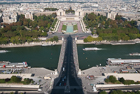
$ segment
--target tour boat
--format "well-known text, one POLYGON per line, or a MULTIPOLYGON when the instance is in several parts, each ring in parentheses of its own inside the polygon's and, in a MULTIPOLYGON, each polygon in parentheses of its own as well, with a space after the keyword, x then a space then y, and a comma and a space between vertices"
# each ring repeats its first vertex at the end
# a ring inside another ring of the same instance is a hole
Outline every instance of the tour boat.
POLYGON ((6 50, 0 50, 0 53, 5 53, 9 51, 6 50))
POLYGON ((88 48, 82 49, 86 51, 91 50, 100 50, 100 48, 94 47, 92 48, 88 48))
POLYGON ((140 53, 131 53, 128 55, 133 56, 140 56, 140 53))
POLYGON ((42 44, 42 46, 52 46, 52 44, 42 44))

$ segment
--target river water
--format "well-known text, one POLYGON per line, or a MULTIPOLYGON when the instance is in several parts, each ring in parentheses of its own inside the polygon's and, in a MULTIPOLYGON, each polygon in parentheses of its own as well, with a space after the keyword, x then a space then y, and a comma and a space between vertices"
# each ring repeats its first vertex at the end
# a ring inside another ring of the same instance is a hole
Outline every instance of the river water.
MULTIPOLYGON (((138 52, 140 53, 140 44, 130 45, 97 45, 89 44, 85 44, 83 45, 77 45, 78 52, 79 64, 80 69, 85 69, 98 65, 99 67, 100 63, 102 66, 106 65, 106 62, 107 58, 114 58, 131 59, 140 59, 140 56, 129 56, 129 53, 138 52), (82 51, 84 50, 82 49, 87 47, 96 47, 101 48, 101 50, 95 51, 82 51)), ((29 47, 11 48, 0 48, 0 50, 7 50, 10 52, 4 53, 0 53, 0 61, 9 61, 14 63, 17 62, 21 62, 25 61, 27 62, 29 66, 34 67, 42 67, 47 68, 52 70, 57 68, 60 52, 61 46, 50 46, 44 47, 40 46, 36 46, 34 47, 29 47)))
POLYGON ((102 66, 106 65, 106 62, 107 58, 115 58, 130 59, 140 59, 140 56, 129 56, 129 53, 138 52, 140 53, 140 44, 130 45, 98 45, 89 44, 85 45, 78 45, 77 47, 78 51, 79 65, 80 69, 83 69, 81 70, 85 69, 98 65, 98 67, 101 63, 101 67, 102 66), (85 51, 82 49, 87 47, 96 47, 101 48, 101 50, 95 51, 85 51))
POLYGON ((9 61, 13 63, 17 62, 21 62, 25 61, 27 62, 29 66, 34 67, 43 67, 48 69, 52 69, 52 70, 57 68, 57 64, 58 64, 59 57, 61 46, 50 46, 44 47, 40 46, 37 46, 33 47, 28 47, 12 48, 0 48, 0 50, 5 50, 10 51, 5 53, 0 53, 0 61, 9 61))

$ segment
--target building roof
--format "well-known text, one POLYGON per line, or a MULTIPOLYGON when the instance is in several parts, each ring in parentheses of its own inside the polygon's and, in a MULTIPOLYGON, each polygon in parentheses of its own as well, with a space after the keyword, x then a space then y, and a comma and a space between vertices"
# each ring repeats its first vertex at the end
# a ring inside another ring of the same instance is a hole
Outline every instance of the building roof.
POLYGON ((140 59, 110 59, 108 60, 112 63, 140 63, 140 59))

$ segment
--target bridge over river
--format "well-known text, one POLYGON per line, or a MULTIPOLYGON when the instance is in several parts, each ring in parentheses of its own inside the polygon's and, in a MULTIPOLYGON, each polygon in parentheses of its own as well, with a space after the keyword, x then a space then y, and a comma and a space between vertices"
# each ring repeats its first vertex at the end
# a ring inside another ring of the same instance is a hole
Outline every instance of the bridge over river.
POLYGON ((82 83, 80 78, 78 78, 77 73, 78 75, 79 68, 78 57, 77 53, 77 49, 75 39, 74 41, 70 35, 69 35, 66 40, 64 40, 63 44, 62 44, 60 56, 57 70, 59 75, 58 78, 54 79, 54 83, 53 88, 51 94, 67 94, 65 93, 72 94, 84 94, 82 88, 82 83))

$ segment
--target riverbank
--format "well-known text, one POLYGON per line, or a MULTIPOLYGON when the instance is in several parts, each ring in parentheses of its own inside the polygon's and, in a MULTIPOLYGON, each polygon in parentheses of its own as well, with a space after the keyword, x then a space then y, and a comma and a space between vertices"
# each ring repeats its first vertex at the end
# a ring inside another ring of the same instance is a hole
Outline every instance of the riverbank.
POLYGON ((86 42, 85 42, 82 40, 78 40, 77 39, 76 44, 95 44, 96 45, 105 44, 118 45, 122 45, 133 44, 140 43, 140 39, 135 39, 135 40, 121 41, 105 41, 107 40, 100 41, 86 42))
POLYGON ((27 47, 38 46, 47 45, 45 46, 49 45, 47 46, 52 45, 60 45, 64 42, 61 40, 57 41, 59 42, 31 42, 29 43, 27 42, 23 44, 12 44, 14 43, 4 44, 0 45, 0 48, 6 48, 19 47, 27 47))

